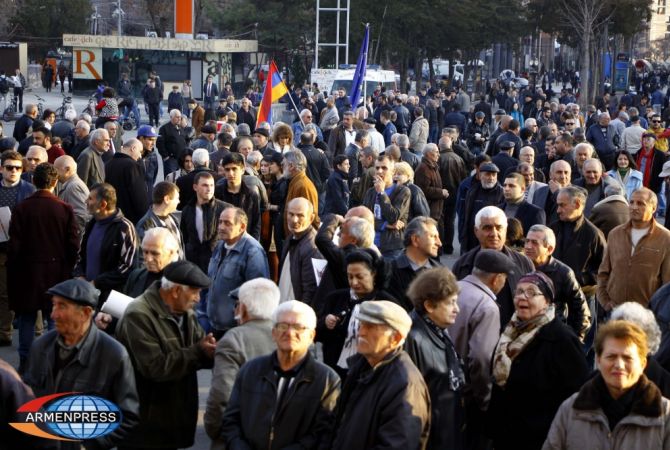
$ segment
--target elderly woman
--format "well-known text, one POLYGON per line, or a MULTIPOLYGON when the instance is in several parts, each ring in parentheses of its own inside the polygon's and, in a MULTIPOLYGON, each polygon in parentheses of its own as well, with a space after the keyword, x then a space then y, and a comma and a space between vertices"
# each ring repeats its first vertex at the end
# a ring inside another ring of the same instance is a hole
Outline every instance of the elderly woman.
POLYGON ((409 285, 408 294, 414 306, 414 310, 410 314, 412 321, 412 327, 406 339, 405 350, 422 374, 430 394, 432 423, 427 449, 464 449, 463 429, 464 411, 461 395, 465 380, 463 364, 447 331, 448 326, 454 324, 459 310, 457 299, 459 289, 456 278, 448 268, 440 267, 422 271, 409 285))
POLYGON ((395 170, 393 178, 395 183, 399 185, 403 185, 408 187, 411 193, 410 205, 408 217, 408 224, 414 217, 421 216, 426 216, 430 217, 430 208, 428 202, 424 193, 420 187, 414 184, 414 171, 407 162, 402 161, 395 163, 395 170))
POLYGON ((670 449, 670 401, 663 397, 659 389, 643 374, 649 351, 645 332, 632 322, 613 320, 600 327, 594 343, 599 374, 563 403, 557 413, 543 447, 545 450, 600 448, 641 449, 670 449))
POLYGON ((615 155, 615 168, 607 173, 607 174, 619 183, 626 190, 626 197, 629 201, 633 191, 643 187, 643 174, 637 169, 637 165, 632 155, 626 150, 620 150, 615 155))
POLYGON ((661 337, 661 331, 653 312, 647 308, 636 302, 625 302, 613 309, 610 318, 612 320, 624 320, 633 323, 642 329, 646 335, 649 352, 647 356, 647 365, 644 372, 648 379, 654 383, 661 391, 664 397, 670 398, 670 373, 664 368, 659 363, 654 356, 660 347, 661 337))
POLYGON ((317 326, 317 337, 323 344, 324 362, 335 369, 340 375, 345 375, 348 368, 347 359, 356 353, 356 346, 358 323, 354 318, 360 304, 367 300, 386 300, 397 301, 384 290, 388 283, 389 268, 384 259, 372 250, 368 249, 357 249, 348 253, 345 260, 349 288, 336 290, 332 292, 325 298, 317 326))
POLYGON ((519 279, 514 294, 515 312, 502 334, 495 350, 492 364, 493 386, 487 421, 487 427, 496 450, 507 449, 540 449, 556 412, 563 401, 579 389, 588 376, 587 363, 579 340, 572 330, 556 316, 553 303, 555 291, 552 281, 542 272, 530 272, 519 279))

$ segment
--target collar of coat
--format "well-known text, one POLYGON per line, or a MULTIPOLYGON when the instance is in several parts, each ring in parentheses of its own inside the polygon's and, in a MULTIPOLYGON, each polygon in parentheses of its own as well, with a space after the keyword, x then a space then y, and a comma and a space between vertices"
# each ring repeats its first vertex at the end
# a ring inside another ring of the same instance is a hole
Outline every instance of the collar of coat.
MULTIPOLYGON (((638 415, 653 418, 659 417, 663 414, 662 403, 662 395, 659 389, 642 373, 637 390, 637 395, 633 402, 630 414, 638 415)), ((590 411, 601 409, 600 395, 598 387, 596 383, 601 382, 602 376, 598 374, 582 386, 573 404, 573 408, 577 410, 590 411)))
POLYGON ((350 368, 349 376, 353 376, 361 384, 368 384, 372 383, 381 371, 399 357, 403 350, 403 346, 399 346, 387 354, 375 367, 371 367, 363 355, 357 354, 347 359, 347 363, 350 368))

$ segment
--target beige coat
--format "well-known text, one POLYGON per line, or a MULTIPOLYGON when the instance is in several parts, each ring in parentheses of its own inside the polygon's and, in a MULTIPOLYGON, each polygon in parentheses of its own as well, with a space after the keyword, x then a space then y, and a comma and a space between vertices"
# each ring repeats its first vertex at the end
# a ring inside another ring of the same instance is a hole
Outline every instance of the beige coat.
POLYGON ((580 391, 569 398, 561 405, 554 419, 542 450, 581 450, 588 449, 611 450, 665 450, 670 449, 670 401, 662 397, 659 389, 643 375, 640 391, 633 403, 631 413, 620 421, 614 428, 610 430, 607 417, 599 405, 595 385, 597 378, 592 379, 583 386, 580 391))

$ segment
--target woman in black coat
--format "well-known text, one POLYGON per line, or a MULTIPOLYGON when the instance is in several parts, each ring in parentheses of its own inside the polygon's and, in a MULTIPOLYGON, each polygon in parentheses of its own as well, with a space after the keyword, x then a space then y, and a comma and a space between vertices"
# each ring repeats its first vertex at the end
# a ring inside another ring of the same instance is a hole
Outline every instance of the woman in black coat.
POLYGON ((324 209, 324 214, 335 214, 344 216, 349 208, 349 203, 350 191, 348 183, 348 175, 350 168, 350 161, 346 155, 336 155, 333 162, 334 168, 326 183, 326 197, 324 209))
POLYGON ((389 267, 385 260, 372 249, 357 249, 348 253, 345 259, 348 280, 350 288, 336 290, 330 293, 324 301, 324 305, 317 323, 317 340, 323 343, 324 362, 336 370, 343 378, 347 371, 346 359, 356 353, 357 323, 350 323, 360 303, 367 300, 387 300, 398 302, 384 290, 388 283, 389 267))
POLYGON ((439 267, 422 271, 411 283, 407 291, 415 308, 410 314, 413 323, 405 343, 405 350, 424 377, 431 399, 431 428, 427 448, 431 450, 446 449, 459 450, 464 448, 464 421, 465 413, 462 398, 462 391, 465 381, 463 364, 447 331, 447 327, 455 322, 459 310, 457 299, 459 289, 456 278, 447 267, 439 267))
POLYGON ((520 278, 514 296, 515 313, 502 334, 494 353, 492 368, 493 374, 493 388, 487 419, 487 429, 496 450, 536 450, 541 448, 546 438, 554 417, 561 403, 580 388, 587 379, 589 372, 581 344, 574 332, 555 315, 553 301, 555 291, 552 280, 540 272, 532 272, 520 278))

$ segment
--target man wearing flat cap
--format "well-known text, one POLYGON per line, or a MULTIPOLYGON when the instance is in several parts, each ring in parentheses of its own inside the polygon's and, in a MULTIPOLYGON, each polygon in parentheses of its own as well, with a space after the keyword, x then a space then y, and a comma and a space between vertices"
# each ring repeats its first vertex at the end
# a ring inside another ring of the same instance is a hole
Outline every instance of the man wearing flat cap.
POLYGON ((492 162, 497 166, 502 174, 506 174, 509 170, 513 170, 519 164, 519 160, 518 160, 513 157, 513 153, 515 148, 514 142, 510 141, 505 141, 498 144, 499 152, 492 158, 492 162))
POLYGON ((503 253, 492 249, 483 249, 477 253, 471 273, 458 282, 459 289, 458 300, 459 311, 455 323, 448 328, 458 354, 465 362, 468 382, 464 391, 464 396, 467 418, 466 440, 469 448, 483 448, 475 444, 481 441, 483 416, 488 407, 492 387, 490 373, 490 365, 493 353, 500 335, 500 311, 496 297, 505 285, 508 275, 514 273, 515 266, 513 260, 503 253))
MULTIPOLYGON (((87 448, 110 448, 121 444, 138 422, 139 405, 134 373, 128 353, 123 346, 90 322, 98 302, 99 291, 86 281, 78 279, 70 279, 51 287, 46 293, 52 296, 52 307, 51 318, 55 324, 55 328, 34 341, 30 353, 27 370, 24 375, 25 382, 32 387, 36 397, 57 393, 72 392, 100 396, 118 405, 123 415, 120 427, 110 434, 82 443, 87 448)), ((81 442, 61 443, 60 449, 80 449, 81 442)))
POLYGON ((199 301, 201 289, 208 287, 211 280, 194 264, 187 261, 177 261, 166 266, 161 280, 155 282, 139 297, 129 305, 117 328, 117 338, 127 349, 134 366, 140 400, 140 425, 126 440, 122 448, 185 448, 193 445, 198 415, 198 390, 197 371, 202 368, 212 368, 216 343, 212 335, 206 335, 198 323, 193 307, 199 301))
POLYGON ((422 449, 426 446, 430 428, 430 405, 429 395, 423 377, 402 347, 412 325, 411 318, 401 306, 386 300, 361 302, 356 318, 360 323, 357 346, 358 353, 347 360, 349 371, 335 410, 336 418, 332 427, 331 435, 326 441, 329 445, 320 447, 331 449, 363 450, 383 445, 389 448, 422 449))
POLYGON ((500 204, 504 201, 504 192, 502 187, 498 182, 498 174, 500 170, 494 163, 484 163, 479 166, 479 180, 473 179, 471 187, 468 191, 465 198, 465 211, 463 221, 463 226, 459 228, 459 240, 461 243, 461 252, 464 253, 477 246, 477 239, 474 232, 475 218, 478 212, 483 208, 489 206, 496 206, 500 204))

